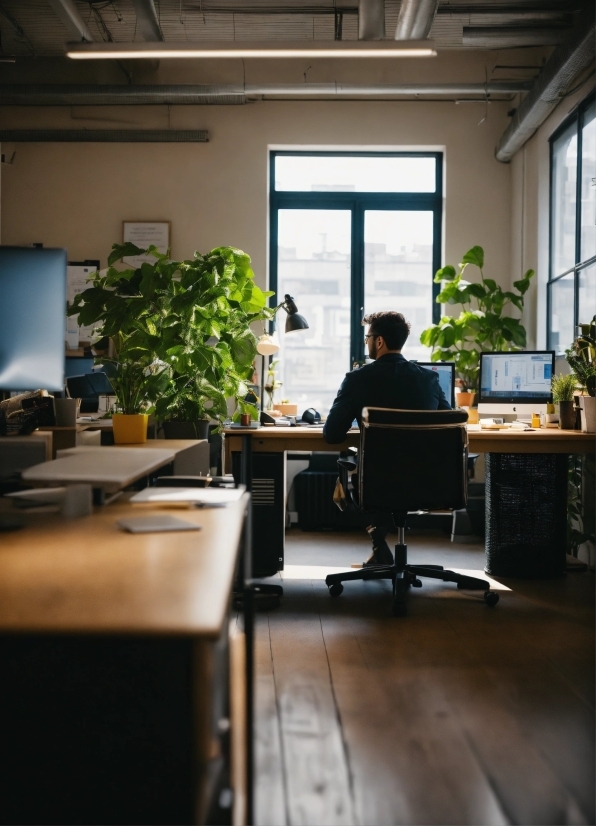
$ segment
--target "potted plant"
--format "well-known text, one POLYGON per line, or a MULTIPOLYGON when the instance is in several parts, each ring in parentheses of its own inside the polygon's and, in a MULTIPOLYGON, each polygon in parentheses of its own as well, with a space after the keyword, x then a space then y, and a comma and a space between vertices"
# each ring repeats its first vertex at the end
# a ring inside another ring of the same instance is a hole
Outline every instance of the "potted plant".
POLYGON ((575 414, 573 402, 574 395, 577 391, 577 381, 574 373, 565 375, 561 374, 552 375, 551 383, 553 401, 559 405, 559 428, 571 430, 575 429, 575 414))
POLYGON ((443 283, 443 288, 435 300, 441 304, 462 305, 462 309, 458 316, 443 315, 439 322, 423 331, 420 338, 421 343, 432 348, 431 361, 454 361, 460 391, 458 401, 460 405, 471 405, 477 389, 480 353, 486 351, 509 351, 525 349, 526 343, 526 331, 520 321, 504 313, 511 305, 521 312, 524 305, 524 297, 535 271, 529 269, 520 280, 514 282, 514 291, 505 291, 493 280, 484 276, 484 250, 479 246, 474 246, 464 255, 458 271, 449 264, 436 272, 434 283, 443 283), (468 265, 475 265, 480 273, 480 282, 471 282, 463 278, 468 265))
POLYGON ((71 312, 80 312, 86 323, 104 322, 100 332, 111 337, 120 329, 127 337, 127 350, 133 353, 142 367, 146 397, 154 406, 156 417, 165 424, 167 436, 205 438, 210 420, 221 422, 228 414, 227 399, 235 399, 236 416, 248 411, 255 420, 258 414, 256 406, 245 401, 256 355, 256 338, 250 327, 253 321, 269 319, 272 311, 266 306, 267 295, 256 286, 248 255, 232 247, 218 247, 204 256, 196 251, 190 260, 174 261, 152 247, 145 251, 130 243, 114 245, 108 260, 108 270, 94 278, 93 287, 81 294, 71 312), (114 266, 128 256, 150 255, 154 260, 134 269, 119 269, 114 266), (172 427, 172 423, 183 424, 183 429, 172 427))
POLYGON ((582 430, 586 432, 596 432, 596 315, 589 324, 579 324, 581 333, 575 340, 570 349, 566 351, 566 358, 578 383, 585 393, 579 399, 581 412, 582 430))
POLYGON ((107 354, 100 357, 116 394, 116 410, 112 417, 115 444, 146 442, 148 417, 151 397, 156 394, 158 386, 163 383, 163 369, 155 369, 151 346, 151 332, 147 324, 142 303, 132 281, 134 269, 120 273, 110 266, 108 270, 94 274, 91 287, 76 296, 74 303, 68 311, 68 315, 78 315, 78 325, 98 325, 96 333, 109 343, 107 354))

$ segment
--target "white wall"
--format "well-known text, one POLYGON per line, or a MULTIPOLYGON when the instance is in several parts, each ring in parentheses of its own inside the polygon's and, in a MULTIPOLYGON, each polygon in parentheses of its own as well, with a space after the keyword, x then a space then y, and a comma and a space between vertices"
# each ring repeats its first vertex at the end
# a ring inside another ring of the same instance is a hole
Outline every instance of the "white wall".
POLYGON ((186 257, 221 244, 234 244, 251 254, 259 283, 266 284, 268 200, 267 181, 268 146, 441 147, 446 152, 445 261, 456 264, 467 249, 476 243, 486 248, 487 273, 505 285, 509 283, 510 216, 510 167, 494 160, 494 148, 507 124, 507 103, 491 104, 486 122, 478 125, 485 107, 444 102, 400 101, 261 101, 242 106, 163 107, 61 108, 6 108, 3 112, 4 128, 32 127, 91 128, 208 128, 211 141, 207 144, 18 144, 14 165, 4 167, 2 194, 2 240, 9 245, 35 242, 66 247, 71 260, 99 258, 104 264, 112 243, 121 241, 123 220, 171 220, 173 257, 186 257))

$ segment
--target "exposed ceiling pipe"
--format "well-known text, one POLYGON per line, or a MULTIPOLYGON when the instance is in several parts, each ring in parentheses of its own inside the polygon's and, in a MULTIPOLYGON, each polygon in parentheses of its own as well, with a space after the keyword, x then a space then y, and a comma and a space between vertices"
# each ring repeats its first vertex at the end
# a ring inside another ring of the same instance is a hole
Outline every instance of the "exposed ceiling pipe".
POLYGON ((137 32, 143 40, 148 42, 164 40, 153 0, 133 0, 133 4, 137 20, 137 32))
POLYGON ((196 105, 210 103, 232 103, 243 102, 245 96, 271 95, 308 97, 320 95, 331 96, 363 95, 370 96, 403 95, 415 96, 420 95, 455 96, 472 95, 481 96, 499 94, 511 95, 531 89, 532 80, 492 80, 486 85, 482 83, 416 84, 377 84, 373 85, 341 83, 188 85, 98 85, 0 84, 0 105, 35 106, 114 105, 196 105))
POLYGON ((395 40, 422 40, 428 37, 438 6, 438 0, 402 0, 399 13, 395 36, 395 40))
POLYGON ((554 26, 539 28, 528 26, 521 26, 517 27, 463 27, 462 45, 483 49, 494 49, 517 48, 532 46, 556 45, 562 42, 569 33, 569 29, 554 26))
POLYGON ((0 142, 121 142, 125 143, 132 142, 154 143, 171 142, 209 142, 209 134, 207 130, 175 130, 159 129, 135 130, 107 129, 91 130, 69 129, 28 129, 0 130, 0 142))
POLYGON ((384 0, 359 0, 358 15, 358 36, 359 40, 383 40, 385 37, 385 4, 384 0))
POLYGON ((509 126, 503 135, 496 150, 495 156, 498 161, 509 162, 514 155, 532 136, 562 99, 582 71, 590 67, 595 57, 595 37, 594 12, 591 10, 579 19, 576 27, 566 42, 557 47, 547 62, 532 88, 515 113, 509 126))
POLYGON ((90 30, 75 5, 74 0, 47 0, 68 31, 70 40, 79 41, 93 42, 94 38, 90 30))

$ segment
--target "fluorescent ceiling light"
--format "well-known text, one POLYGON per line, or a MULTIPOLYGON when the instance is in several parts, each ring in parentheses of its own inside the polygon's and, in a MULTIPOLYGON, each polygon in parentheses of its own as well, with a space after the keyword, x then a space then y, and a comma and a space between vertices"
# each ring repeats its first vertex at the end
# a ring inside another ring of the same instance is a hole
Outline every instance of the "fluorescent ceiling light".
POLYGON ((220 41, 216 42, 176 43, 76 43, 67 45, 67 56, 73 59, 100 59, 237 58, 391 58, 437 56, 432 43, 428 41, 374 41, 343 41, 274 42, 261 43, 220 41))

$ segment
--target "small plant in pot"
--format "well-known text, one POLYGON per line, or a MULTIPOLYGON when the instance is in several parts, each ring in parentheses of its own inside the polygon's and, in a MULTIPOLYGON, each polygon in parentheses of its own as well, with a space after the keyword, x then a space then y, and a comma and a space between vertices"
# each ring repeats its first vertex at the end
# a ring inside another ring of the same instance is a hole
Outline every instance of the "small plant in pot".
POLYGON ((551 380, 551 385, 554 403, 559 404, 559 426, 561 429, 574 430, 575 426, 574 395, 577 391, 577 382, 576 377, 572 374, 565 375, 561 374, 554 374, 551 380))
POLYGON ((444 315, 439 322, 424 330, 420 337, 421 343, 432 348, 431 361, 454 361, 459 389, 458 405, 471 405, 478 385, 479 357, 481 352, 523 350, 526 345, 526 330, 518 319, 505 315, 504 311, 512 306, 521 312, 524 305, 524 296, 529 288, 534 271, 529 269, 520 280, 513 282, 514 291, 503 290, 494 280, 484 276, 484 250, 479 246, 473 246, 463 257, 458 271, 450 264, 437 271, 434 281, 443 285, 436 301, 441 304, 463 305, 459 316, 444 315), (463 278, 468 265, 476 266, 480 273, 480 282, 471 282, 463 278))
POLYGON ((116 444, 146 442, 148 416, 150 412, 150 399, 157 393, 165 378, 162 366, 155 370, 154 359, 150 345, 150 338, 136 293, 131 289, 129 280, 111 267, 106 271, 96 273, 89 288, 76 296, 74 303, 68 311, 68 315, 78 315, 78 324, 90 326, 97 323, 96 333, 109 343, 107 354, 100 357, 116 396, 116 410, 112 416, 114 439, 116 444))
POLYGON ((589 324, 579 324, 580 334, 573 343, 570 349, 566 351, 566 358, 578 383, 583 390, 583 394, 579 397, 581 412, 582 430, 586 432, 596 432, 596 315, 589 324))

